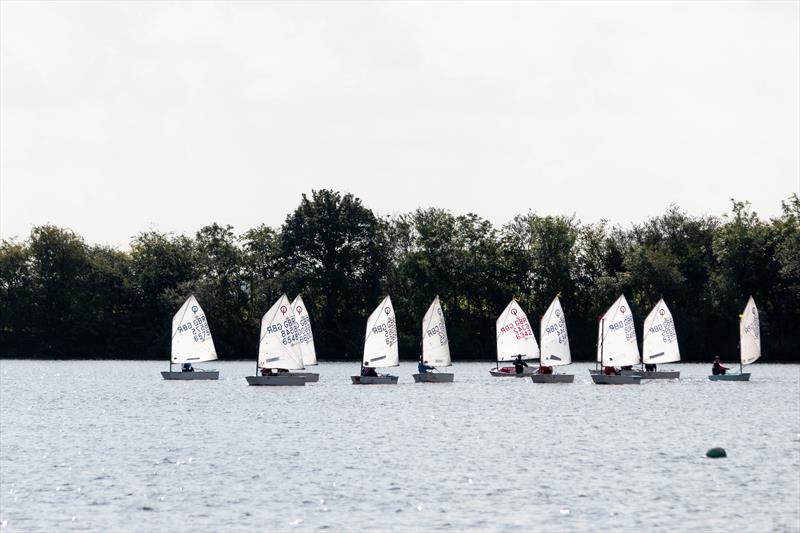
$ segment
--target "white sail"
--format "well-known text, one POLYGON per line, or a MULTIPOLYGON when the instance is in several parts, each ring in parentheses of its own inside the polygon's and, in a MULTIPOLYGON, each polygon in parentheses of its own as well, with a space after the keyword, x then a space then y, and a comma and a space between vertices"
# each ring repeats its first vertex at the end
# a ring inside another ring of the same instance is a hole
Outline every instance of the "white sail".
POLYGON ((318 364, 315 351, 314 339, 309 316, 307 310, 301 296, 299 294, 291 304, 297 322, 299 342, 302 358, 304 366, 313 366, 318 364))
POLYGON ((567 365, 571 364, 571 356, 567 331, 564 313, 558 296, 556 296, 542 318, 540 325, 541 355, 541 364, 545 366, 554 366, 567 365))
POLYGON ((643 329, 643 347, 642 360, 646 364, 666 363, 680 361, 680 354, 677 336, 673 318, 665 302, 661 298, 645 319, 643 329))
POLYGON ((602 336, 600 340, 600 345, 603 365, 619 367, 638 364, 640 360, 634 322, 627 300, 622 294, 617 300, 605 313, 602 320, 602 336))
POLYGON ((512 300, 498 318, 496 325, 497 361, 511 361, 521 354, 523 360, 533 360, 539 358, 539 349, 531 326, 525 313, 516 301, 512 300))
POLYGON ((422 334, 423 344, 422 348, 423 362, 434 367, 441 367, 452 366, 448 339, 443 312, 438 295, 436 296, 426 313, 422 322, 422 334))
POLYGON ((262 317, 258 358, 258 368, 272 368, 292 370, 299 370, 304 368, 300 351, 294 347, 298 344, 298 336, 295 318, 289 300, 284 293, 262 317))
POLYGON ((367 322, 363 356, 363 364, 369 363, 370 367, 388 367, 399 366, 398 341, 396 326, 396 318, 390 297, 388 295, 370 316, 367 322))
POLYGON ((172 326, 171 363, 188 363, 216 360, 217 355, 205 314, 195 297, 191 295, 173 317, 172 326))
POLYGON ((749 299, 740 319, 740 353, 741 361, 743 365, 751 364, 761 357, 760 324, 758 309, 751 295, 749 299))

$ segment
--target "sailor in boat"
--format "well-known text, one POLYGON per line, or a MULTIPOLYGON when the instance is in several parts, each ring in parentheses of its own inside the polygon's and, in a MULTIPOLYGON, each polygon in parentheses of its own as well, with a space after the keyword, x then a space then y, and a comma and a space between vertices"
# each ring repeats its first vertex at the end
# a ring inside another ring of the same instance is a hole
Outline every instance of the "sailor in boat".
POLYGON ((361 376, 368 377, 377 377, 378 375, 375 369, 376 368, 369 367, 369 362, 366 362, 362 368, 361 372, 361 376))
POLYGON ((522 360, 522 356, 520 353, 514 360, 513 362, 515 370, 515 373, 519 375, 524 373, 524 368, 525 367, 529 366, 522 360))
POLYGON ((655 364, 645 364, 645 371, 650 372, 655 372, 657 369, 657 365, 655 364))
POLYGON ((725 367, 721 364, 719 356, 715 356, 712 368, 712 375, 724 375, 729 368, 725 367))
POLYGON ((420 356, 418 364, 418 372, 421 374, 427 373, 429 371, 435 370, 435 368, 426 364, 428 363, 424 361, 423 360, 422 356, 420 356))
POLYGON ((274 374, 271 368, 262 368, 261 371, 261 375, 264 376, 270 376, 274 375, 274 374))
POLYGON ((607 366, 603 367, 603 374, 608 376, 611 375, 620 375, 620 371, 615 368, 616 367, 610 366, 607 366))
POLYGON ((548 375, 553 374, 553 367, 551 366, 540 366, 537 372, 539 374, 544 375, 548 375))
POLYGON ((194 369, 191 363, 184 363, 182 367, 182 372, 194 372, 194 369))

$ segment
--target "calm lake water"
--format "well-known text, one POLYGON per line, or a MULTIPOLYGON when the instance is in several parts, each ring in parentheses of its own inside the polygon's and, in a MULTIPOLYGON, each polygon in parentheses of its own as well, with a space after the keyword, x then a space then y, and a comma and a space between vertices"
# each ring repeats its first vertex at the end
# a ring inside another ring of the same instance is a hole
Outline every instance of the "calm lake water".
POLYGON ((710 365, 674 365, 685 376, 679 381, 615 387, 592 385, 584 363, 568 367, 577 377, 572 385, 537 385, 528 380, 490 377, 488 363, 456 363, 454 384, 413 384, 411 363, 394 370, 401 378, 397 386, 353 387, 348 376, 358 370, 358 364, 320 364, 321 382, 303 387, 275 388, 249 387, 243 377, 253 372, 254 363, 216 362, 222 376, 218 382, 166 382, 158 375, 167 362, 74 361, 50 362, 2 360, 0 368, 0 524, 5 531, 467 531, 679 530, 684 531, 800 531, 800 366, 755 364, 750 383, 711 383, 706 378, 710 365), (727 449, 727 459, 706 459, 704 453, 715 445, 727 449))

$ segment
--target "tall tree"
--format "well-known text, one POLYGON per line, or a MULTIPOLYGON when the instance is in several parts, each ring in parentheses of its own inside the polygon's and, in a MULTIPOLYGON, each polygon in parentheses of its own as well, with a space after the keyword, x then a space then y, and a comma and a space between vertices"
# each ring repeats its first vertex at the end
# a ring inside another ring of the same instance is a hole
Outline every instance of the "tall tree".
POLYGON ((291 296, 302 292, 314 326, 315 336, 326 340, 316 344, 320 358, 360 358, 366 318, 380 299, 382 283, 388 263, 388 250, 385 224, 380 220, 353 195, 323 189, 312 193, 310 198, 304 194, 297 209, 288 216, 282 228, 281 248, 285 274, 284 285, 291 296))

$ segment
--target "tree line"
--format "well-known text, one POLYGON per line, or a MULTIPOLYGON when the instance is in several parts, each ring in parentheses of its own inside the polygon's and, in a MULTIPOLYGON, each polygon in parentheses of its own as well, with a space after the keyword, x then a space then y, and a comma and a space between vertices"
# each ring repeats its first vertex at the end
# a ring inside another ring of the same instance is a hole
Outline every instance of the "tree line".
POLYGON ((707 361, 716 354, 730 361, 738 358, 738 317, 749 295, 753 295, 761 312, 762 348, 766 361, 800 361, 800 336, 794 328, 800 323, 800 200, 795 193, 782 203, 782 215, 765 222, 746 203, 733 201, 731 212, 721 217, 690 215, 673 205, 665 214, 625 228, 605 223, 583 224, 573 216, 519 215, 501 228, 474 214, 458 215, 433 207, 391 217, 379 217, 353 195, 323 189, 304 196, 279 229, 262 225, 237 235, 231 226, 214 223, 200 229, 193 237, 148 231, 133 237, 128 251, 89 243, 69 229, 47 225, 34 227, 26 241, 4 240, 0 246, 0 356, 44 358, 167 358, 170 351, 171 318, 188 295, 195 294, 205 311, 221 359, 256 359, 261 316, 284 291, 291 297, 301 292, 311 318, 318 357, 323 360, 353 360, 361 358, 366 319, 385 293, 391 294, 396 309, 401 358, 414 358, 419 354, 421 319, 436 294, 442 301, 454 360, 495 359, 495 319, 514 296, 535 323, 558 292, 565 311, 574 360, 593 360, 598 318, 620 293, 626 294, 636 321, 640 345, 642 319, 662 296, 674 315, 683 361, 707 361))

